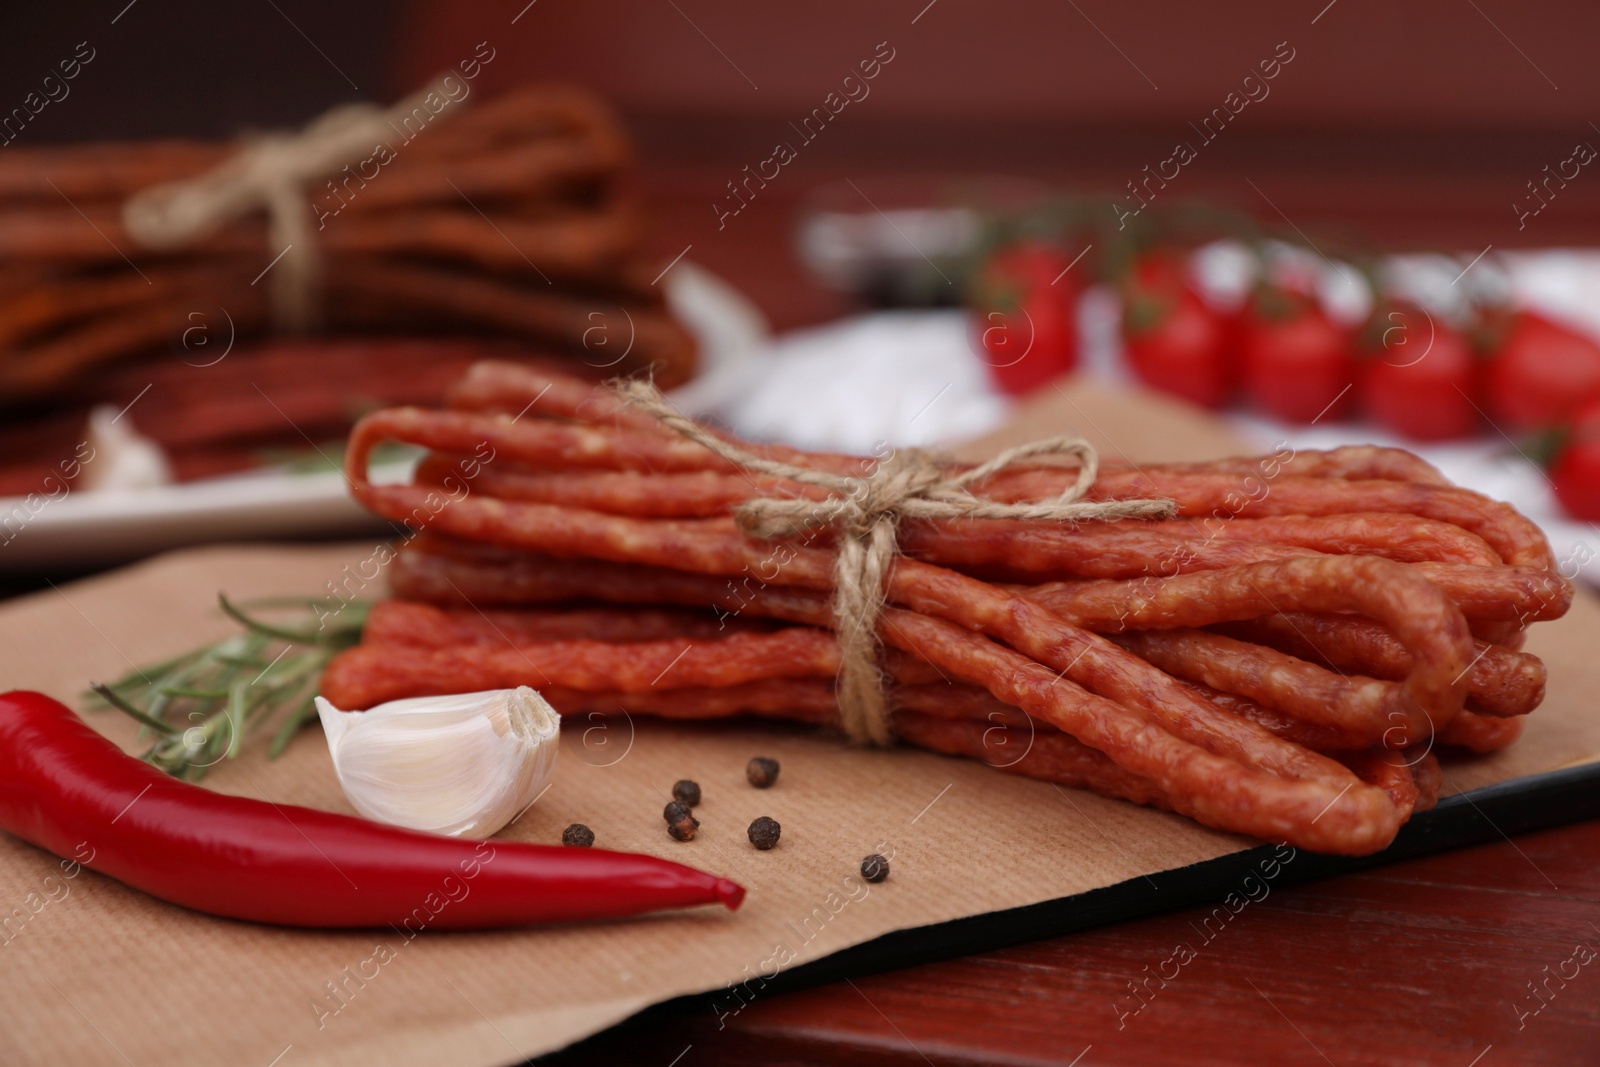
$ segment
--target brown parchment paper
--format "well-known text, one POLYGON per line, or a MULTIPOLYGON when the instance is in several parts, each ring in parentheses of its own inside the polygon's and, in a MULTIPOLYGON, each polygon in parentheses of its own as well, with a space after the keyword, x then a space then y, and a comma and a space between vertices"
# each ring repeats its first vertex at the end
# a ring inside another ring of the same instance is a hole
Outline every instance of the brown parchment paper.
MULTIPOLYGON (((214 919, 166 905, 86 870, 68 880, 55 858, 0 833, 0 1060, 8 1064, 503 1065, 555 1049, 669 997, 744 983, 708 1010, 731 1012, 762 991, 760 978, 891 931, 1049 900, 1214 857, 1252 844, 1173 816, 1004 774, 982 764, 909 751, 859 752, 816 733, 756 725, 673 726, 643 719, 609 728, 569 719, 553 786, 504 837, 552 843, 573 820, 593 826, 601 846, 659 854, 734 877, 751 891, 738 914, 714 908, 624 922, 478 934, 295 931, 214 919), (665 836, 659 813, 673 780, 695 778, 704 790, 701 836, 681 845, 665 836), (743 782, 743 765, 757 753, 782 761, 779 784, 762 793, 743 782), (783 823, 783 843, 768 853, 750 848, 743 830, 763 813, 783 823), (892 852, 892 876, 875 887, 851 878, 861 858, 872 851, 892 852)), ((329 547, 217 547, 183 552, 0 606, 0 685, 41 689, 76 705, 82 687, 233 631, 214 607, 218 589, 233 595, 316 594, 373 552, 374 543, 329 547)), ((1549 697, 1518 744, 1503 754, 1447 768, 1447 784, 1467 788, 1599 758, 1600 610, 1584 595, 1564 621, 1537 626, 1528 646, 1550 665, 1549 697)), ((1082 431, 1112 456, 1197 459, 1238 449, 1214 421, 1169 401, 1078 386, 1029 405, 996 441, 1082 431)), ((346 812, 320 732, 312 727, 275 763, 256 746, 205 779, 210 788, 346 812)), ((131 747, 131 723, 102 711, 90 721, 131 747)))

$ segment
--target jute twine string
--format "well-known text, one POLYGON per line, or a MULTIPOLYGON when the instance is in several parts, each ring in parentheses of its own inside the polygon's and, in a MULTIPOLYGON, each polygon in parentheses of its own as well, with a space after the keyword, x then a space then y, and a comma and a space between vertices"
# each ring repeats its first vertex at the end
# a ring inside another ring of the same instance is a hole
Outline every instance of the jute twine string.
POLYGON ((308 332, 318 325, 321 263, 313 233, 307 188, 370 156, 398 130, 397 124, 421 106, 434 120, 449 114, 449 108, 434 112, 423 103, 433 93, 447 98, 442 77, 387 109, 369 103, 341 104, 315 119, 301 130, 248 135, 236 155, 204 174, 143 189, 124 204, 122 220, 131 237, 157 251, 178 248, 208 236, 226 224, 264 208, 268 215, 271 248, 283 250, 268 279, 269 303, 276 328, 290 332, 308 332))
POLYGON ((804 535, 825 528, 833 531, 836 548, 832 610, 841 654, 838 691, 843 729, 853 742, 886 745, 892 742, 888 704, 878 660, 877 622, 885 603, 886 581, 898 551, 896 531, 900 519, 997 519, 1070 522, 1168 518, 1177 513, 1174 500, 1150 499, 1083 502, 1079 498, 1095 483, 1098 457, 1088 441, 1067 437, 1046 438, 1007 449, 989 461, 962 473, 948 474, 938 457, 920 450, 898 450, 863 477, 838 474, 764 458, 715 436, 671 407, 653 384, 626 380, 616 386, 623 399, 653 416, 662 424, 744 470, 826 489, 833 495, 821 501, 790 497, 761 497, 745 501, 735 509, 736 522, 747 535, 764 540, 804 535), (1070 456, 1079 461, 1076 482, 1053 500, 1009 505, 977 497, 967 488, 1026 458, 1045 455, 1070 456))

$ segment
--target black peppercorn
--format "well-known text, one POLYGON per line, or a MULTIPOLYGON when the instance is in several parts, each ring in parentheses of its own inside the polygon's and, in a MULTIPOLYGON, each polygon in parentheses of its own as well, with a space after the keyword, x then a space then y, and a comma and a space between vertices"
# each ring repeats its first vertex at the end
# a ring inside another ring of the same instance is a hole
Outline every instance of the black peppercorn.
POLYGON ((765 815, 754 820, 748 828, 748 837, 753 846, 759 850, 768 850, 772 848, 778 843, 781 832, 781 825, 775 820, 765 815))
POLYGON ((672 786, 672 794, 674 799, 691 808, 699 804, 701 800, 701 790, 699 785, 691 780, 679 780, 672 786))
POLYGON ((667 831, 674 840, 685 842, 693 839, 700 825, 699 821, 691 815, 684 814, 668 822, 667 831))
POLYGON ((860 864, 860 874, 868 883, 879 883, 886 879, 889 873, 889 861, 880 854, 872 854, 865 857, 860 864))
POLYGON ((771 787, 775 782, 780 771, 779 763, 775 760, 763 757, 754 757, 748 763, 746 769, 747 780, 753 787, 763 789, 771 787))
POLYGON ((562 844, 570 847, 589 848, 595 843, 595 834, 586 825, 575 823, 567 826, 562 835, 562 844))
POLYGON ((689 805, 677 800, 667 802, 663 810, 663 818, 670 823, 692 815, 689 805))

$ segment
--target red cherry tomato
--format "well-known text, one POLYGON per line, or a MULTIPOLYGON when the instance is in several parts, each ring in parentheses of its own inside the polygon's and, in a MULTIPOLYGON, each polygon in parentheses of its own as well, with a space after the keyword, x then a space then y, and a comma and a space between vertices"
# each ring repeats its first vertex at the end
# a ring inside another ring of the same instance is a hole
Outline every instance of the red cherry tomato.
POLYGON ((1078 357, 1077 307, 1081 284, 1068 268, 1071 261, 1050 246, 1036 241, 1022 241, 1001 248, 981 269, 974 292, 974 324, 979 336, 980 356, 989 366, 999 389, 1014 395, 1025 394, 1075 369, 1078 357))
POLYGON ((1585 400, 1600 394, 1600 345, 1590 338, 1530 310, 1515 311, 1498 327, 1498 343, 1491 341, 1487 389, 1491 416, 1507 430, 1529 430, 1552 426, 1568 418, 1585 400))
POLYGON ((1555 454, 1549 473, 1558 499, 1565 511, 1575 519, 1600 523, 1600 399, 1594 399, 1578 410, 1564 444, 1555 454))
POLYGON ((1419 441, 1440 441, 1470 436, 1478 426, 1479 362, 1461 334, 1420 307, 1392 302, 1380 305, 1361 334, 1358 350, 1358 379, 1363 405, 1370 416, 1382 426, 1419 441))
POLYGON ((1232 364, 1228 357, 1229 327, 1223 317, 1207 305, 1186 282, 1180 261, 1175 257, 1159 253, 1145 258, 1137 265, 1123 292, 1123 332, 1128 362, 1137 376, 1149 386, 1206 407, 1219 408, 1228 400, 1233 386, 1232 364))
POLYGON ((1257 295, 1241 321, 1239 345, 1245 390, 1255 404, 1273 416, 1288 422, 1309 422, 1328 417, 1337 418, 1348 408, 1354 369, 1347 332, 1329 319, 1314 300, 1279 290, 1265 290, 1257 295))

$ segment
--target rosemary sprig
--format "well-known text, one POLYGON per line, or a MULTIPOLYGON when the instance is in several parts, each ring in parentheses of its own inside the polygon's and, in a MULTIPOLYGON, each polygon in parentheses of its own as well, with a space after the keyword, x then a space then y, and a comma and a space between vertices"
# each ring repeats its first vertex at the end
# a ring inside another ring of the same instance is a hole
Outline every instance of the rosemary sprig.
POLYGON ((334 654, 359 642, 369 606, 368 602, 321 598, 267 598, 240 605, 219 594, 220 609, 243 626, 244 631, 130 674, 108 684, 94 684, 86 696, 99 705, 117 709, 138 721, 151 744, 141 757, 178 778, 198 781, 215 762, 238 755, 246 739, 278 720, 269 749, 269 758, 280 754, 298 730, 316 717, 314 698, 321 671, 334 654), (277 616, 269 623, 254 612, 271 611, 277 616))

